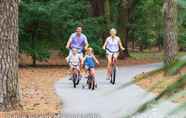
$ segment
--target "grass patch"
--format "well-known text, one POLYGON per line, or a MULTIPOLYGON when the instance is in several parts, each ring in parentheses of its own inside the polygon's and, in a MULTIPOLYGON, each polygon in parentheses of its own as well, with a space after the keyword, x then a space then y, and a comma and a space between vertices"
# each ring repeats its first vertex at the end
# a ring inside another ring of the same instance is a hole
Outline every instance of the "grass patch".
MULTIPOLYGON (((148 91, 155 93, 158 97, 156 98, 157 100, 161 98, 168 98, 177 93, 181 91, 186 89, 186 62, 184 61, 178 61, 178 62, 174 64, 164 68, 147 73, 144 73, 136 77, 136 84, 145 89, 148 91), (167 76, 167 70, 170 74, 171 72, 171 75, 167 76)), ((172 101, 180 102, 186 102, 186 95, 182 95, 182 96, 177 97, 172 101), (180 98, 183 98, 183 97, 185 98, 180 100, 180 98)))
MULTIPOLYGON (((155 52, 146 51, 142 52, 130 52, 130 56, 132 56, 130 58, 138 60, 141 60, 146 59, 144 60, 149 59, 153 60, 162 61, 164 59, 164 55, 163 52, 155 52)), ((186 55, 186 52, 178 52, 177 57, 178 58, 186 55)))
POLYGON ((180 60, 182 61, 177 61, 177 62, 169 66, 165 67, 165 69, 168 75, 175 75, 179 73, 182 68, 186 66, 186 60, 180 60))

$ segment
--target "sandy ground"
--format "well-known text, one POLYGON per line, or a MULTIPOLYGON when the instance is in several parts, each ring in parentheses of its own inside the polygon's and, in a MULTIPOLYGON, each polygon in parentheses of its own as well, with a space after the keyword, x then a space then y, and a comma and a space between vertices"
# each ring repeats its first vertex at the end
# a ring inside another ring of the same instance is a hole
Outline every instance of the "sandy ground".
POLYGON ((21 103, 23 106, 24 111, 34 112, 38 111, 45 112, 57 112, 60 108, 60 102, 55 94, 54 89, 54 85, 55 81, 62 79, 64 79, 63 78, 67 72, 67 69, 65 68, 20 68, 19 72, 20 74, 20 80, 21 90, 22 96, 21 103))
MULTIPOLYGON (((180 74, 185 74, 186 72, 186 67, 182 69, 178 75, 172 76, 166 76, 164 72, 162 71, 150 76, 146 77, 143 79, 139 81, 137 81, 137 85, 138 85, 144 89, 148 91, 152 92, 157 95, 158 95, 165 90, 168 86, 172 84, 176 81, 180 79, 180 74)), ((186 102, 186 94, 182 94, 178 96, 173 99, 172 98, 172 102, 181 103, 186 102)), ((186 91, 186 87, 182 89, 182 91, 186 91)), ((138 78, 140 76, 142 76, 143 75, 140 75, 136 77, 138 78)), ((171 96, 164 96, 169 98, 171 96)))

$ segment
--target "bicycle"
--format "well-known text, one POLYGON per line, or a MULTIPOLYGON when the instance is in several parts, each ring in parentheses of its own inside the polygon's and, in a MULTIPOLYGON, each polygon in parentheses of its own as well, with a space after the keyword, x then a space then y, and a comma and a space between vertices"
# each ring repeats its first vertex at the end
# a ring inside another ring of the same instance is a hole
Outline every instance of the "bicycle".
POLYGON ((96 85, 95 81, 95 77, 91 74, 91 69, 88 69, 88 72, 89 74, 87 79, 88 89, 90 89, 94 90, 96 85))
POLYGON ((116 60, 114 56, 114 54, 112 54, 112 63, 111 61, 112 70, 110 76, 110 83, 114 85, 116 80, 116 60))
POLYGON ((110 79, 110 83, 114 85, 116 80, 116 74, 117 68, 116 70, 117 67, 116 61, 117 63, 117 61, 115 57, 114 56, 117 52, 118 54, 118 51, 114 52, 109 50, 109 49, 106 48, 106 50, 112 53, 111 62, 111 66, 112 70, 111 68, 110 79))
POLYGON ((78 85, 80 81, 80 72, 78 68, 77 69, 77 65, 72 65, 74 66, 73 69, 72 79, 73 83, 73 87, 76 88, 77 84, 78 85))

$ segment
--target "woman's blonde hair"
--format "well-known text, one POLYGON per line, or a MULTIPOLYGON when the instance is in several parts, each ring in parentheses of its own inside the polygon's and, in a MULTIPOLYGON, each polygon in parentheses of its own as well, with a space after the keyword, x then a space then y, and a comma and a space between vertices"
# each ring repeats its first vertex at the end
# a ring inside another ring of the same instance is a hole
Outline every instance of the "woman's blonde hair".
POLYGON ((117 34, 117 30, 114 28, 110 29, 110 32, 115 32, 113 33, 117 34))

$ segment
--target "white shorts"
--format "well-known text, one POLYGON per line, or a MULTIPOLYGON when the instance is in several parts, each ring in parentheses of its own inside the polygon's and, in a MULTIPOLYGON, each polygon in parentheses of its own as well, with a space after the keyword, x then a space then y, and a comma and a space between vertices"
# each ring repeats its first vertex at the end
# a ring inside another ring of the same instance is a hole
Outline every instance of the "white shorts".
MULTIPOLYGON (((81 58, 83 58, 83 52, 79 53, 78 51, 78 56, 81 58)), ((68 56, 72 55, 72 50, 69 50, 69 52, 68 56)))
POLYGON ((112 57, 112 54, 116 59, 118 57, 119 53, 120 52, 111 52, 107 50, 106 49, 106 53, 108 57, 112 57))
POLYGON ((70 68, 73 69, 75 68, 76 69, 80 70, 80 65, 74 65, 70 63, 69 64, 70 68))

